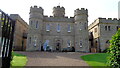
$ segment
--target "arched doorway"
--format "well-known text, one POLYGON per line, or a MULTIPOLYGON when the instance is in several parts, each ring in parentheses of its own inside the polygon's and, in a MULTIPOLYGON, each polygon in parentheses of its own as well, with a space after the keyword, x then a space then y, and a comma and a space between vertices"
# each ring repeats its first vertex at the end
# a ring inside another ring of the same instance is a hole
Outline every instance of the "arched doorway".
POLYGON ((62 43, 62 39, 60 38, 56 38, 53 40, 55 40, 54 44, 55 42, 54 46, 54 50, 60 52, 61 51, 62 43))
POLYGON ((56 43, 56 51, 60 51, 61 50, 60 45, 60 40, 57 40, 56 43))

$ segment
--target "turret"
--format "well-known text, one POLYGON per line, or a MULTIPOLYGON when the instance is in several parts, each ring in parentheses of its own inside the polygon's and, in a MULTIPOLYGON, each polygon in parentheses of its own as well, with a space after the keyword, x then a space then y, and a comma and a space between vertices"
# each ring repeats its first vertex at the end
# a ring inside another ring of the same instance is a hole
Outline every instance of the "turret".
POLYGON ((89 52, 89 46, 88 48, 89 43, 88 45, 89 42, 85 42, 90 40, 87 39, 89 39, 88 32, 88 10, 83 8, 79 9, 77 9, 74 11, 74 15, 75 29, 75 44, 76 42, 75 47, 76 51, 84 51, 89 52), (83 36, 84 35, 86 36, 83 36))
POLYGON ((75 16, 74 20, 75 18, 75 22, 84 21, 88 21, 88 10, 83 8, 82 7, 80 11, 80 9, 76 9, 74 12, 74 18, 75 16))
POLYGON ((43 19, 43 12, 44 10, 40 7, 34 6, 33 8, 31 5, 30 12, 30 18, 36 18, 43 19))
POLYGON ((27 49, 27 51, 32 50, 30 51, 39 50, 41 49, 39 47, 41 46, 42 36, 41 37, 42 33, 43 19, 43 9, 41 7, 33 6, 35 7, 30 7, 30 11, 29 15, 30 13, 29 22, 29 28, 27 42, 28 40, 27 45, 26 51, 27 49))
POLYGON ((56 17, 64 17, 65 15, 65 8, 64 7, 56 6, 58 7, 54 7, 53 10, 53 16, 56 17))

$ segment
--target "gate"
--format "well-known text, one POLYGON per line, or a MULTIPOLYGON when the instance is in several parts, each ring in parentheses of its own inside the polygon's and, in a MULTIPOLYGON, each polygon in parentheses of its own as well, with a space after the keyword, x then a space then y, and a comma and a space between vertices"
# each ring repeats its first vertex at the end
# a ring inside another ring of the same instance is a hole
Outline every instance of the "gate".
POLYGON ((13 43, 14 31, 15 21, 13 20, 6 14, 1 10, 0 11, 0 21, 1 27, 0 25, 1 32, 1 36, 0 43, 1 41, 0 45, 1 49, 2 63, 2 68, 10 68, 11 57, 12 53, 12 47, 13 43))

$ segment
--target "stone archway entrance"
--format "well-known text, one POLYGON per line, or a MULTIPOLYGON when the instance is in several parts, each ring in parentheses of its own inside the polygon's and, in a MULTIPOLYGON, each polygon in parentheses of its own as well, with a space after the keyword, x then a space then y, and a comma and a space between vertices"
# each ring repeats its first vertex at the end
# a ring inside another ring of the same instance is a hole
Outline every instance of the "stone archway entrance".
POLYGON ((55 51, 61 51, 62 39, 60 38, 55 38, 55 51))
POLYGON ((61 49, 60 44, 60 40, 57 40, 56 43, 56 51, 60 51, 61 49))

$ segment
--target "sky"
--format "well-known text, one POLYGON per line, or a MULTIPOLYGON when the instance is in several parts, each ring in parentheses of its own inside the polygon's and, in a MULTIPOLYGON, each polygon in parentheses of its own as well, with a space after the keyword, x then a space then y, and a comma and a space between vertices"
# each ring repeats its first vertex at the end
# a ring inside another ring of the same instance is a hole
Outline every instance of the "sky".
POLYGON ((6 13, 9 14, 19 14, 23 19, 24 20, 28 23, 29 23, 29 17, 30 7, 36 5, 39 7, 39 6, 43 8, 44 10, 44 15, 52 16, 52 11, 53 7, 57 6, 59 5, 64 7, 65 9, 65 16, 72 17, 74 16, 74 10, 76 10, 78 8, 84 8, 88 9, 88 16, 89 14, 88 21, 89 21, 88 24, 92 24, 90 23, 94 22, 94 20, 100 17, 105 18, 118 18, 118 3, 120 0, 0 0, 0 9, 6 13))

